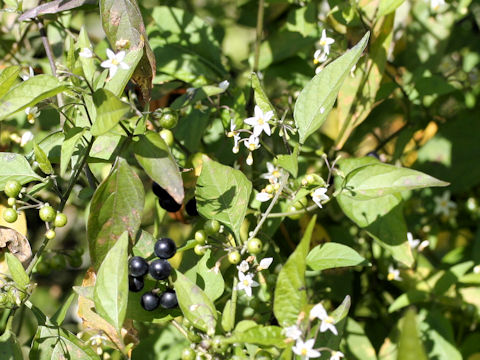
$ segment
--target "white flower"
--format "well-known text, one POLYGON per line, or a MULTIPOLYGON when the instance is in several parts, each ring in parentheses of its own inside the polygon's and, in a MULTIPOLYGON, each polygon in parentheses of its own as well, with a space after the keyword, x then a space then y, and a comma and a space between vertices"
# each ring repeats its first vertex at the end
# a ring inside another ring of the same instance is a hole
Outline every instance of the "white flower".
POLYGON ((325 201, 330 199, 329 198, 325 193, 327 192, 327 188, 317 188, 312 194, 311 192, 311 196, 314 202, 321 208, 322 208, 322 206, 321 201, 325 201))
POLYGON ((227 133, 227 137, 234 137, 239 132, 236 129, 236 124, 234 119, 231 119, 230 124, 230 131, 227 133))
POLYGON ((25 112, 27 116, 27 121, 31 124, 32 124, 36 121, 35 120, 40 114, 37 107, 27 107, 25 110, 25 112))
POLYGON ((251 135, 248 139, 244 141, 245 146, 252 152, 260 147, 259 140, 259 139, 257 136, 253 135, 251 135))
POLYGON ((121 51, 116 54, 110 49, 106 49, 108 60, 104 61, 101 63, 101 67, 110 69, 109 70, 109 75, 111 79, 116 73, 119 67, 125 70, 129 69, 129 65, 124 62, 123 61, 126 55, 125 51, 121 51))
POLYGON ((354 75, 356 68, 356 64, 354 65, 353 66, 350 71, 350 75, 353 79, 355 77, 355 73, 354 75))
POLYGON ((268 179, 271 184, 273 184, 277 183, 281 175, 280 169, 269 162, 266 163, 268 172, 264 174, 261 175, 261 178, 268 179))
POLYGON ((322 63, 326 61, 328 57, 328 54, 327 54, 322 50, 319 49, 315 51, 314 56, 314 61, 313 59, 314 64, 317 64, 322 63))
POLYGON ((21 77, 23 81, 25 81, 32 77, 34 77, 34 72, 32 67, 30 65, 29 67, 29 74, 25 75, 26 74, 21 74, 20 77, 21 77))
POLYGON ((22 135, 20 143, 21 148, 22 147, 24 147, 29 141, 33 140, 34 136, 32 132, 31 131, 27 131, 22 135))
POLYGON ((252 287, 256 287, 260 285, 257 282, 253 280, 253 274, 244 274, 243 272, 239 272, 238 275, 239 281, 237 286, 237 290, 244 290, 247 296, 250 297, 252 296, 252 287))
POLYGON ((264 131, 269 137, 271 134, 270 126, 268 122, 273 116, 273 111, 268 111, 265 114, 257 104, 254 109, 255 116, 245 119, 244 122, 249 125, 253 127, 253 136, 257 137, 264 131))
POLYGON ((91 345, 96 346, 100 346, 106 344, 106 343, 108 340, 108 338, 100 333, 98 334, 96 334, 90 337, 88 341, 91 345))
POLYGON ((249 269, 249 265, 247 261, 245 260, 244 260, 240 263, 241 264, 237 266, 238 271, 244 273, 248 271, 249 269))
POLYGON ((315 318, 317 318, 321 320, 320 331, 323 332, 330 330, 334 335, 338 335, 337 329, 336 328, 334 324, 335 322, 334 318, 328 315, 325 309, 322 304, 316 304, 311 310, 309 316, 311 320, 315 318))
POLYGON ((407 233, 407 239, 412 250, 413 249, 418 248, 418 251, 421 251, 430 244, 428 240, 422 241, 419 239, 414 239, 412 233, 408 232, 407 233))
POLYGON ((84 47, 79 54, 80 57, 87 58, 91 58, 93 57, 93 53, 90 48, 84 47))
POLYGON ((323 52, 327 55, 328 55, 330 51, 330 47, 335 41, 333 38, 327 37, 325 28, 323 29, 321 38, 319 44, 323 49, 323 52))
POLYGON ((302 333, 298 326, 294 325, 287 327, 282 330, 282 333, 288 338, 295 340, 299 339, 301 337, 302 333))
POLYGON ((332 351, 331 355, 330 360, 339 360, 344 357, 344 354, 342 352, 338 351, 332 351))
POLYGON ((320 357, 321 353, 318 351, 313 349, 314 343, 315 343, 315 339, 310 339, 304 342, 303 340, 299 339, 297 339, 295 346, 292 347, 293 352, 298 355, 302 357, 302 359, 307 360, 310 358, 315 358, 320 357))
POLYGON ((434 197, 435 205, 434 213, 435 215, 442 214, 447 217, 449 217, 451 212, 451 210, 455 209, 457 206, 454 202, 450 201, 450 191, 445 191, 441 197, 437 196, 434 197))
POLYGON ((247 157, 246 161, 247 165, 251 166, 253 163, 253 155, 251 151, 247 157))
POLYGON ((322 66, 318 66, 315 70, 315 74, 319 75, 318 74, 323 70, 323 67, 322 66))
POLYGON ((273 198, 273 195, 264 191, 260 191, 262 192, 257 193, 256 198, 256 200, 260 202, 264 202, 268 201, 273 198))
POLYGON ((270 258, 265 258, 261 260, 258 267, 257 266, 257 271, 260 271, 265 270, 269 268, 273 261, 273 258, 269 257, 270 258))
POLYGON ((432 11, 438 11, 445 5, 445 1, 443 0, 430 0, 430 7, 432 11))
POLYGON ((230 84, 228 80, 223 80, 225 81, 220 82, 218 86, 221 89, 225 91, 226 90, 227 90, 230 84))
POLYGON ((480 272, 480 265, 476 265, 473 269, 473 271, 475 274, 479 274, 480 272))
POLYGON ((400 276, 400 272, 397 268, 396 270, 391 264, 388 269, 387 279, 390 281, 394 280, 399 281, 403 280, 402 279, 400 276))

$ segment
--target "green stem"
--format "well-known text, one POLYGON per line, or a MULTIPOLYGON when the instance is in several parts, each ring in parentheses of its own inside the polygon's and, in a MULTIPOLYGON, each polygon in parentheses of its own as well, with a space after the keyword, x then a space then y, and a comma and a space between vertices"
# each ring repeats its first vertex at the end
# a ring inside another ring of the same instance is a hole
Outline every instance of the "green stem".
POLYGON ((257 22, 256 31, 255 52, 254 59, 253 72, 257 72, 259 67, 260 49, 261 41, 263 30, 264 7, 264 0, 259 0, 258 3, 257 22))
POLYGON ((267 215, 267 218, 275 218, 289 216, 294 215, 301 214, 315 210, 317 207, 317 205, 315 204, 300 210, 288 212, 272 213, 267 215))

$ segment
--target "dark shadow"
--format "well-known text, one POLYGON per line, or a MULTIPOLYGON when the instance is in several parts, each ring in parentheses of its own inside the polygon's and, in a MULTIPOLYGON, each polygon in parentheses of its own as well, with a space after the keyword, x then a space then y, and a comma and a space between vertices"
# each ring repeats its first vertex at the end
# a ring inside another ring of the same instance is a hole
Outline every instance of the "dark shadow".
MULTIPOLYGON (((236 187, 232 186, 226 191, 217 198, 201 198, 198 191, 196 197, 197 202, 197 206, 201 207, 202 206, 206 206, 211 207, 213 211, 218 213, 232 208, 232 203, 236 193, 236 187)), ((197 184, 197 188, 202 186, 197 184)))

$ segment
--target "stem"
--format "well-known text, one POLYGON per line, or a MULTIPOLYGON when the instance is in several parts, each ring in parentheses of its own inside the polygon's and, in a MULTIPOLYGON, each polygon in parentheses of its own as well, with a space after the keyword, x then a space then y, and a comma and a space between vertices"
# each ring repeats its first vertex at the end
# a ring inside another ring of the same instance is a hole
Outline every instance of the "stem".
POLYGON ((275 218, 289 216, 294 215, 301 214, 315 210, 317 207, 317 205, 315 204, 303 209, 295 211, 289 212, 272 213, 267 215, 267 218, 275 218))
POLYGON ((171 322, 174 327, 188 340, 188 334, 185 330, 176 320, 172 320, 172 322, 171 322))
POLYGON ((256 72, 258 71, 260 54, 260 48, 261 40, 263 29, 264 7, 264 0, 259 0, 258 3, 257 22, 256 31, 255 52, 253 71, 256 72))

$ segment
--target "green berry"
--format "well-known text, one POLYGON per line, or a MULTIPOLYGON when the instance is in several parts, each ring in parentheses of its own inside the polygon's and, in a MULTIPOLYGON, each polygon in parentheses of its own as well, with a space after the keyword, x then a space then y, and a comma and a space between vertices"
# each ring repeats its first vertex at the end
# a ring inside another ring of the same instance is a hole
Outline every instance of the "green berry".
POLYGON ((205 224, 204 225, 204 229, 207 235, 212 235, 218 233, 220 229, 220 223, 216 220, 207 220, 205 224))
POLYGON ((172 146, 174 142, 174 138, 173 134, 170 130, 166 129, 162 129, 159 133, 161 137, 170 148, 172 146))
POLYGON ((204 246, 197 244, 194 248, 194 252, 199 256, 203 256, 205 254, 206 250, 204 246))
POLYGON ((54 220, 54 226, 57 227, 62 227, 66 225, 68 220, 66 215, 64 213, 58 212, 57 213, 54 220))
POLYGON ((65 268, 66 266, 66 260, 64 255, 60 254, 55 254, 54 256, 49 259, 49 264, 51 268, 57 270, 61 270, 65 268))
POLYGON ((50 268, 46 262, 44 261, 40 261, 42 262, 37 263, 35 268, 37 273, 41 275, 48 275, 50 272, 50 268))
POLYGON ((249 240, 247 244, 247 249, 250 254, 255 255, 261 252, 263 247, 262 241, 260 239, 256 238, 253 238, 249 240))
POLYGON ((8 205, 11 207, 13 207, 16 203, 16 199, 12 197, 9 197, 7 201, 8 205))
POLYGON ((208 237, 204 230, 199 230, 195 232, 195 236, 194 237, 198 244, 203 245, 206 243, 208 237))
POLYGON ((4 191, 6 196, 10 197, 15 198, 19 195, 20 192, 22 187, 20 183, 18 181, 14 180, 9 180, 5 185, 4 191))
POLYGON ((3 212, 3 218, 6 222, 11 223, 15 222, 17 220, 18 216, 18 214, 16 210, 12 208, 5 208, 3 212))
POLYGON ((55 219, 56 215, 56 213, 52 206, 46 205, 39 210, 39 217, 40 217, 42 221, 49 222, 53 221, 55 219))
POLYGON ((81 257, 79 256, 71 256, 68 258, 68 262, 71 267, 75 268, 79 268, 82 264, 83 262, 81 257))
POLYGON ((178 113, 174 110, 169 108, 165 108, 161 113, 159 120, 159 124, 162 128, 166 129, 170 129, 175 127, 177 125, 178 121, 178 113))
POLYGON ((53 229, 50 229, 45 233, 45 237, 50 240, 54 239, 56 236, 56 234, 54 230, 53 229))
POLYGON ((195 360, 196 355, 194 350, 188 347, 183 350, 181 356, 181 360, 195 360))
POLYGON ((235 265, 239 263, 241 260, 241 256, 239 252, 237 251, 233 251, 228 254, 228 260, 231 264, 235 265))
POLYGON ((227 346, 227 345, 225 342, 225 338, 222 336, 215 336, 212 341, 212 347, 215 353, 222 353, 226 350, 227 346))
POLYGON ((293 204, 293 207, 297 210, 301 210, 305 208, 308 204, 308 201, 306 197, 303 197, 293 204))

